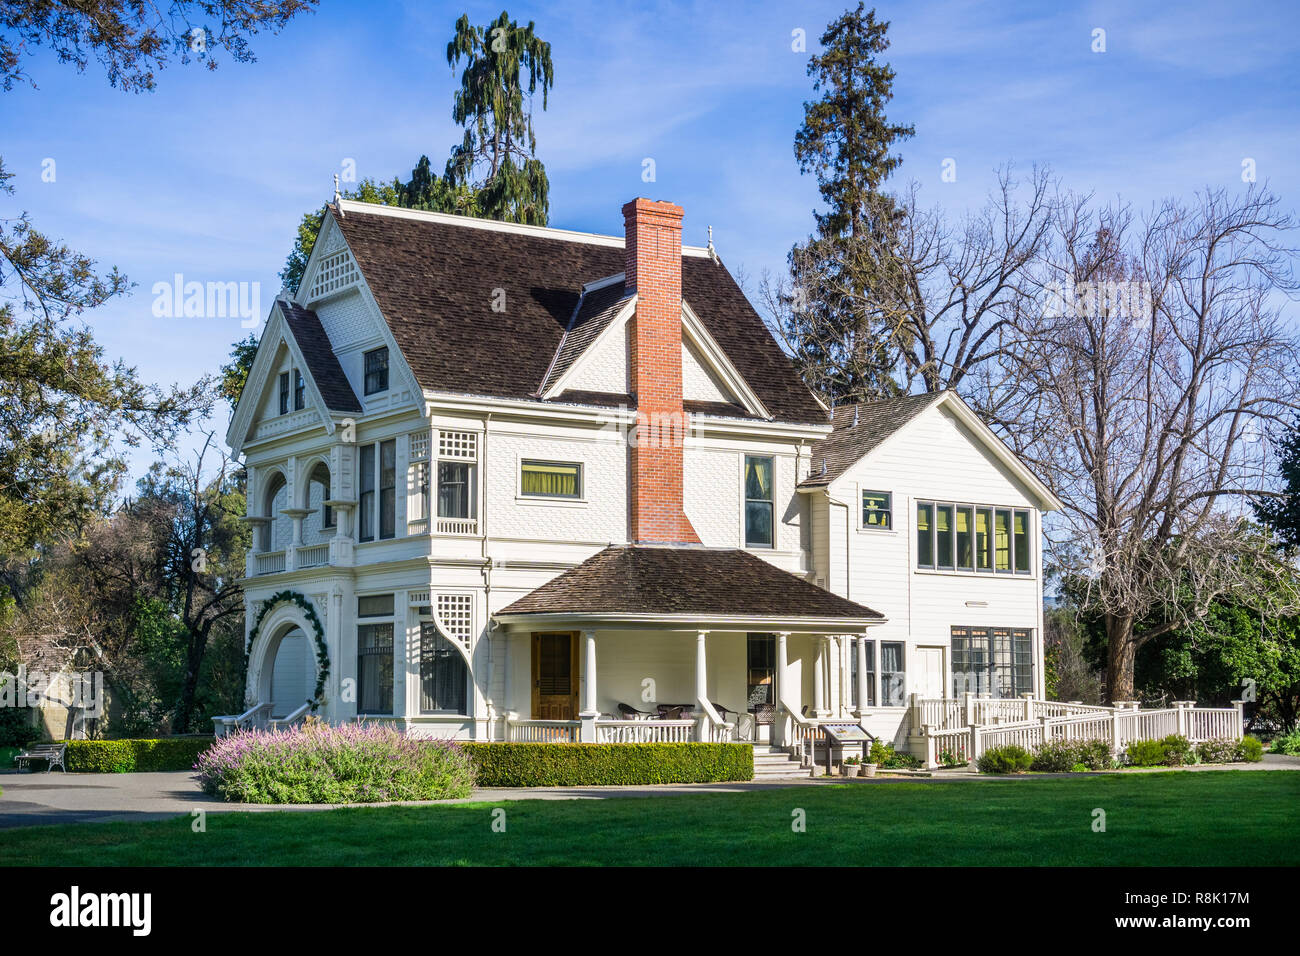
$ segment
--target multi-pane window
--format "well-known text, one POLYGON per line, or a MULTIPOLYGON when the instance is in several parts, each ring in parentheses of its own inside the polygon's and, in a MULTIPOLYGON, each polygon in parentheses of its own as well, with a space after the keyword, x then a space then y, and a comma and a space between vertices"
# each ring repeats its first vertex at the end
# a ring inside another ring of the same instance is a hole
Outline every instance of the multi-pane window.
POLYGON ((394 439, 361 446, 359 457, 359 493, 358 506, 359 518, 358 539, 363 542, 375 540, 377 528, 380 540, 395 537, 396 465, 396 443, 394 439))
POLYGON ((305 380, 300 370, 294 370, 295 379, 294 390, 294 410, 302 410, 305 406, 305 380))
POLYGON ((1032 574, 1032 520, 1028 510, 918 501, 916 505, 917 567, 927 569, 1032 574))
POLYGON ((524 459, 521 463, 521 479, 520 486, 521 494, 528 496, 577 499, 582 498, 582 467, 580 463, 572 463, 532 460, 524 459))
POLYGON ((774 515, 773 492, 773 458, 746 455, 744 473, 745 499, 745 547, 772 547, 774 542, 773 535, 774 515))
POLYGON ((387 346, 364 353, 364 394, 368 395, 387 390, 389 386, 389 355, 387 346))
POLYGON ((394 596, 389 594, 358 597, 357 684, 357 709, 359 714, 392 714, 394 710, 394 596), (387 618, 387 620, 366 620, 369 618, 387 618))
POLYGON ((278 384, 278 402, 279 414, 283 415, 288 413, 289 408, 290 377, 288 372, 284 372, 279 375, 278 384))
POLYGON ((951 635, 953 695, 958 697, 965 693, 1011 699, 1033 691, 1033 633, 1031 629, 998 627, 952 627, 951 635))
POLYGON ((892 525, 892 494, 887 492, 862 491, 862 528, 867 529, 889 529, 892 525))
POLYGON ((881 642, 881 701, 883 706, 903 706, 905 698, 904 644, 900 642, 881 642))
POLYGON ((468 671, 464 657, 448 638, 432 623, 423 623, 420 632, 420 709, 422 713, 436 713, 467 714, 468 671))

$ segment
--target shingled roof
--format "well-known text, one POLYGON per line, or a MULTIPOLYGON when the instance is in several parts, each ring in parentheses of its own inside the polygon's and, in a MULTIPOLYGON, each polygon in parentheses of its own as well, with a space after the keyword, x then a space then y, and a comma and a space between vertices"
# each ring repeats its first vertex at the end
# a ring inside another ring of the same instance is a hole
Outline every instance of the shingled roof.
POLYGON ((883 620, 883 614, 833 594, 744 550, 689 547, 611 546, 496 613, 503 616, 536 614, 689 615, 705 620, 716 618, 842 619, 845 623, 861 624, 883 620))
POLYGON ((625 292, 625 282, 621 280, 583 294, 570 324, 563 337, 554 361, 538 392, 543 394, 560 379, 595 340, 613 321, 626 305, 631 296, 625 292))
MULTIPOLYGON (((404 215, 368 211, 363 204, 347 203, 336 221, 420 386, 436 391, 535 400, 575 312, 584 285, 622 272, 626 263, 621 239, 551 236, 539 231, 490 228, 455 221, 459 217, 404 215), (492 305, 497 288, 505 291, 505 309, 494 312, 492 305)), ((825 425, 827 414, 808 390, 726 268, 707 257, 687 254, 682 258, 682 293, 735 367, 777 421, 825 425)), ((573 402, 572 395, 555 401, 573 402)))
POLYGON ((842 475, 846 470, 944 395, 940 392, 908 396, 876 402, 842 406, 834 409, 832 434, 814 444, 810 453, 811 473, 798 485, 803 488, 826 486, 842 475))
POLYGON ((339 363, 316 313, 281 298, 278 305, 308 367, 310 374, 329 410, 360 413, 362 408, 339 363))

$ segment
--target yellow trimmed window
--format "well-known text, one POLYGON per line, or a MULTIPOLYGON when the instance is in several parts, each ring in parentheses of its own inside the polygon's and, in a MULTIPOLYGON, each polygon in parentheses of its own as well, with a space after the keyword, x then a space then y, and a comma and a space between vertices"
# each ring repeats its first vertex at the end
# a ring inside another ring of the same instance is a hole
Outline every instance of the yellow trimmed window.
POLYGON ((569 463, 531 460, 523 460, 521 467, 521 494, 528 496, 578 499, 582 497, 582 471, 580 463, 569 463))

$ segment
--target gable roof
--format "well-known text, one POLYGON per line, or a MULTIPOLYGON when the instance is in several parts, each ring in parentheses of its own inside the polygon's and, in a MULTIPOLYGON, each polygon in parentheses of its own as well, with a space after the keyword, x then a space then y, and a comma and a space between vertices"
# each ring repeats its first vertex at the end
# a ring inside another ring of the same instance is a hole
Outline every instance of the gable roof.
POLYGON ((876 402, 839 407, 834 412, 832 433, 814 444, 810 452, 811 474, 798 484, 800 489, 825 487, 840 477, 851 467, 930 408, 945 407, 973 434, 975 439, 999 461, 1038 499, 1040 508, 1045 511, 1061 510, 1063 504, 1046 485, 988 426, 953 390, 907 396, 876 402))
POLYGON ((346 377, 320 321, 315 312, 284 300, 279 300, 278 305, 298 346, 308 370, 317 387, 326 406, 329 410, 360 413, 362 407, 346 377))
POLYGON ((853 465, 939 399, 943 393, 926 393, 867 403, 837 407, 832 415, 832 433, 813 445, 810 453, 811 473, 800 484, 800 488, 821 487, 831 484, 853 465))
POLYGON ((633 297, 625 291, 625 280, 620 279, 590 292, 584 291, 572 319, 538 392, 543 395, 561 379, 577 360, 614 321, 633 297))
POLYGON ((846 625, 882 622, 884 615, 823 589, 744 550, 689 547, 611 546, 495 613, 497 617, 536 614, 563 614, 639 616, 689 615, 697 619, 742 618, 842 620, 846 625))
MULTIPOLYGON (((421 387, 434 391, 536 400, 577 309, 584 284, 620 273, 624 267, 623 239, 499 223, 345 201, 329 210, 421 387), (497 289, 505 292, 504 310, 492 309, 497 289)), ((728 271, 709 257, 687 250, 682 256, 682 292, 725 354, 776 421, 825 425, 827 414, 801 380, 728 271)), ((583 325, 604 315, 611 292, 599 298, 606 306, 584 315, 583 325)), ((558 396, 555 401, 572 403, 572 397, 558 396)))

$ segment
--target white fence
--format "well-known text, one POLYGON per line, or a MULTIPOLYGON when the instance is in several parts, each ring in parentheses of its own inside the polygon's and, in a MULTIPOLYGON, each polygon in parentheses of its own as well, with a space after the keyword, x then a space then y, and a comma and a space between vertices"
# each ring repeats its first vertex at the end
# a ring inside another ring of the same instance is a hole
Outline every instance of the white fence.
POLYGON ((1031 751, 1050 741, 1106 740, 1113 754, 1119 755, 1133 740, 1158 740, 1171 735, 1182 735, 1194 743, 1216 738, 1242 739, 1243 731, 1241 703, 1231 708, 1196 708, 1192 701, 1178 701, 1174 707, 1142 711, 1134 706, 1105 707, 1034 700, 1030 698, 995 700, 968 696, 963 699, 912 699, 913 719, 928 718, 933 722, 920 724, 918 729, 925 742, 927 767, 972 763, 990 749, 1014 744, 1031 751), (958 720, 968 720, 965 726, 956 725, 958 720))
POLYGON ((596 738, 598 743, 669 743, 688 742, 692 740, 697 723, 693 720, 595 720, 596 738))
POLYGON ((571 743, 578 742, 581 721, 535 720, 507 720, 506 738, 507 742, 562 742, 571 743))

